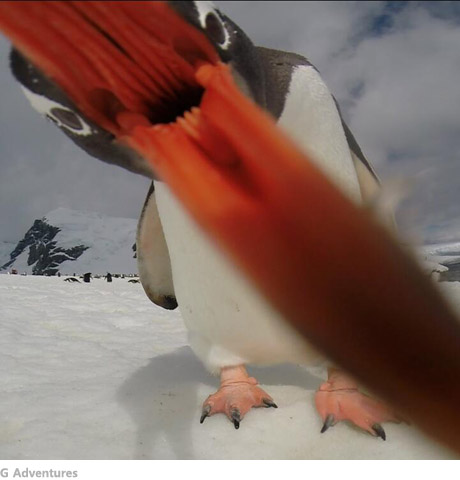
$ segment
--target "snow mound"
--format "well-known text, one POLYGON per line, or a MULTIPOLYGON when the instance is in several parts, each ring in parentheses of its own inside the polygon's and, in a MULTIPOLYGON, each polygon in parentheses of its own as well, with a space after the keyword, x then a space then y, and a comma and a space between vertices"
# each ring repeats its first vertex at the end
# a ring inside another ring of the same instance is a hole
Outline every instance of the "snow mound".
MULTIPOLYGON (((178 311, 166 311, 150 303, 139 284, 128 283, 126 279, 116 279, 110 284, 99 278, 89 284, 64 282, 62 278, 0 275, 0 304, 2 308, 0 327, 0 404, 2 408, 0 419, 0 440, 2 459, 350 459, 449 459, 456 455, 423 436, 414 426, 386 424, 387 442, 375 438, 344 423, 336 425, 323 435, 319 433, 322 425, 314 407, 314 393, 321 381, 317 371, 289 365, 249 369, 278 404, 279 409, 255 409, 248 413, 238 430, 222 415, 213 416, 200 425, 199 420, 202 401, 217 388, 218 380, 208 374, 187 345, 185 329, 178 311)), ((441 284, 455 307, 460 311, 460 283, 441 284)))

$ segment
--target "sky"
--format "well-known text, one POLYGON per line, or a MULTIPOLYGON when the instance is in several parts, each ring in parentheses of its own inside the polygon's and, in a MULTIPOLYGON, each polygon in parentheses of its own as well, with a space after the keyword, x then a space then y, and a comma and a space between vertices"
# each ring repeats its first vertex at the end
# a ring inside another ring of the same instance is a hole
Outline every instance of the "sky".
MULTIPOLYGON (((405 194, 398 207, 398 220, 403 234, 415 241, 436 242, 460 239, 460 62, 460 3, 452 2, 220 2, 214 2, 246 32, 256 45, 296 52, 306 56, 319 70, 324 80, 341 105, 344 116, 369 160, 375 167, 387 190, 405 194)), ((34 220, 59 207, 98 212, 114 216, 138 218, 148 186, 148 180, 113 166, 106 165, 84 154, 53 125, 32 110, 9 71, 8 64, 9 42, 0 35, 0 241, 18 241, 34 220)))

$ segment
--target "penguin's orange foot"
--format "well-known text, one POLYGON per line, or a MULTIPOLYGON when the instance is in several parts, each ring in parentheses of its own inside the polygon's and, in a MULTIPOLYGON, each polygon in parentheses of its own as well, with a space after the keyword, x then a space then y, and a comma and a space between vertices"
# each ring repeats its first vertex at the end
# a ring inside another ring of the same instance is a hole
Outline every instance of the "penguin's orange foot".
POLYGON ((209 396, 203 404, 202 414, 199 423, 203 423, 206 418, 217 413, 225 413, 237 430, 241 421, 247 412, 252 408, 264 407, 267 408, 271 407, 278 408, 273 400, 264 390, 257 386, 258 383, 256 379, 248 376, 244 366, 239 366, 235 367, 227 367, 221 370, 221 386, 217 392, 209 396))
POLYGON ((316 407, 324 423, 320 433, 323 433, 330 427, 343 420, 349 420, 357 426, 376 436, 386 440, 386 435, 381 423, 386 422, 394 422, 399 423, 401 420, 392 409, 388 407, 382 402, 372 398, 360 392, 357 387, 357 384, 343 373, 336 370, 330 373, 328 381, 324 382, 316 393, 315 398, 316 407))

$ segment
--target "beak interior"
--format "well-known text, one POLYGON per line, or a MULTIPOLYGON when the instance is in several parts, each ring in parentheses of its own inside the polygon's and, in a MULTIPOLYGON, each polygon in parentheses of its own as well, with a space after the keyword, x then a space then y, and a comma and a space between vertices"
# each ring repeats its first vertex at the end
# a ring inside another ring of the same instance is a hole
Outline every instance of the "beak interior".
MULTIPOLYGON (((220 62, 217 52, 204 34, 186 22, 164 2, 19 2, 0 3, 0 26, 22 53, 59 85, 86 116, 119 139, 133 147, 150 162, 156 175, 170 183, 188 205, 196 205, 195 213, 203 218, 212 200, 213 209, 218 208, 218 198, 234 201, 236 190, 247 190, 252 195, 257 188, 249 170, 242 162, 240 144, 251 136, 254 129, 263 135, 277 135, 273 128, 258 128, 258 120, 252 120, 251 114, 259 110, 236 87, 229 67, 220 62), (228 134, 234 119, 227 121, 233 115, 242 113, 250 120, 249 131, 228 134), (234 110, 240 104, 239 111, 234 110)), ((255 118, 266 115, 258 112, 255 118)))
POLYGON ((23 53, 50 76, 64 90, 80 109, 94 121, 117 136, 125 132, 123 126, 118 124, 116 118, 119 113, 135 114, 134 119, 144 117, 152 124, 165 124, 173 122, 176 118, 200 103, 204 91, 194 78, 199 63, 217 64, 218 56, 204 35, 189 25, 162 2, 130 2, 129 6, 121 2, 70 2, 2 2, 0 23, 5 32, 23 53))

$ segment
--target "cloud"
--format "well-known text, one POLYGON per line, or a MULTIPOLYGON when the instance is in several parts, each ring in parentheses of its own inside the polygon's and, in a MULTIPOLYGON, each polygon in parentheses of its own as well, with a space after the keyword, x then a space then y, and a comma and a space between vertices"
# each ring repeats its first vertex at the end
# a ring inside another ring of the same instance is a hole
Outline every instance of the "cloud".
POLYGON ((441 238, 460 237, 460 213, 457 206, 460 200, 460 123, 458 110, 460 103, 460 5, 456 2, 279 2, 218 2, 222 9, 241 25, 255 42, 276 48, 295 51, 308 57, 319 69, 328 86, 338 99, 347 120, 363 149, 385 182, 403 179, 411 185, 407 199, 400 205, 398 218, 403 231, 412 237, 434 241, 441 238))
POLYGON ((457 207, 460 199, 460 125, 458 109, 460 102, 460 52, 460 29, 455 17, 432 13, 430 4, 409 3, 405 8, 392 16, 391 26, 381 34, 364 37, 336 59, 335 78, 339 97, 347 107, 346 114, 364 150, 374 162, 384 178, 402 176, 412 181, 413 189, 410 196, 402 205, 399 213, 400 223, 412 237, 417 232, 421 240, 436 241, 452 237, 459 238, 460 213, 457 207), (438 224, 443 228, 432 228, 438 224))
MULTIPOLYGON (((433 225, 438 225, 458 236, 460 188, 460 122, 458 118, 460 65, 460 6, 455 2, 216 2, 257 44, 304 54, 319 68, 324 79, 341 104, 345 116, 363 149, 384 180, 401 177, 413 179, 414 187, 409 198, 400 208, 399 217, 405 231, 418 231, 423 238, 429 230, 432 240, 433 225)), ((63 206, 121 216, 137 216, 147 187, 144 179, 89 158, 31 109, 7 69, 8 42, 0 36, 0 84, 2 88, 0 95, 0 211, 1 239, 17 239, 34 219, 59 206, 63 206)))
POLYGON ((431 155, 440 150, 460 133, 457 107, 460 103, 460 90, 458 80, 460 71, 458 47, 460 43, 460 29, 432 16, 424 9, 408 8, 397 17, 393 29, 382 36, 365 38, 355 47, 338 59, 336 70, 341 87, 339 94, 345 97, 351 104, 348 111, 352 124, 361 131, 367 142, 390 155, 431 155), (361 84, 359 95, 352 95, 353 85, 361 84))

